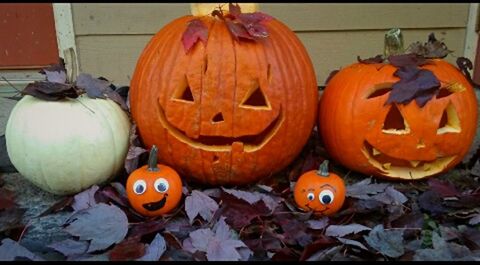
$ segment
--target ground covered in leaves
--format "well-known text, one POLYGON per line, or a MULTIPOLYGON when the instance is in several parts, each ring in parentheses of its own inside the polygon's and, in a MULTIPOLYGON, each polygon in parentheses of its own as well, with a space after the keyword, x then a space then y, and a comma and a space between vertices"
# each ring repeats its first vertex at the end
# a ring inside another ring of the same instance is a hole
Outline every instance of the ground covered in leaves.
POLYGON ((209 187, 186 183, 182 203, 173 213, 162 217, 145 218, 135 213, 129 205, 125 195, 126 172, 104 186, 94 186, 76 195, 63 197, 47 194, 33 186, 17 173, 0 175, 0 260, 194 260, 198 261, 235 260, 447 260, 480 260, 480 193, 479 186, 480 166, 476 155, 453 170, 437 177, 415 182, 391 182, 365 176, 334 164, 332 170, 344 177, 347 187, 347 198, 341 211, 332 217, 315 216, 298 210, 295 206, 292 195, 293 185, 301 173, 318 167, 319 163, 327 157, 315 131, 302 153, 288 168, 254 185, 246 187, 209 187))

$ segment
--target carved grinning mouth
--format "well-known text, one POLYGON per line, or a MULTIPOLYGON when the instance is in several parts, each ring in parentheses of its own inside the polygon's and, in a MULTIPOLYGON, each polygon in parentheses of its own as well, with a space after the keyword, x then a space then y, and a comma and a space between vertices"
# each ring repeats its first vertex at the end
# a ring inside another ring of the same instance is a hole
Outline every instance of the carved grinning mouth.
POLYGON ((403 179, 418 179, 436 174, 442 171, 454 160, 455 156, 439 157, 437 159, 430 161, 410 161, 391 157, 379 151, 366 141, 364 141, 362 152, 368 160, 370 164, 379 170, 384 174, 391 177, 403 179))
POLYGON ((163 109, 159 102, 157 101, 160 122, 165 129, 178 140, 185 143, 203 150, 212 151, 231 151, 233 143, 243 146, 243 150, 246 152, 253 152, 260 149, 276 134, 284 120, 284 115, 281 108, 277 117, 260 133, 256 135, 250 135, 238 137, 207 136, 200 136, 196 139, 189 138, 185 133, 185 132, 177 128, 168 122, 163 109))
POLYGON ((155 211, 160 209, 163 208, 166 203, 167 197, 168 194, 164 194, 166 195, 160 201, 147 203, 142 205, 143 207, 144 208, 149 211, 155 211))

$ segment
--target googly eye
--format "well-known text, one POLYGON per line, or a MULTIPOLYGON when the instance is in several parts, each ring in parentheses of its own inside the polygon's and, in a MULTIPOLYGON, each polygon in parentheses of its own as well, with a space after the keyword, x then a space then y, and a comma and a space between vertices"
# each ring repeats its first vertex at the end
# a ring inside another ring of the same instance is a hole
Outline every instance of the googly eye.
POLYGON ((330 190, 324 190, 320 192, 319 197, 320 202, 325 205, 326 204, 330 204, 332 203, 334 199, 334 195, 332 191, 330 190))
POLYGON ((315 196, 314 193, 308 193, 307 195, 307 199, 311 201, 314 200, 315 196))
POLYGON ((169 188, 169 183, 166 179, 162 178, 158 178, 154 183, 155 190, 158 192, 162 193, 166 192, 169 188))
POLYGON ((143 180, 138 180, 134 182, 133 186, 133 190, 135 194, 139 195, 143 194, 146 190, 147 186, 145 181, 143 180))

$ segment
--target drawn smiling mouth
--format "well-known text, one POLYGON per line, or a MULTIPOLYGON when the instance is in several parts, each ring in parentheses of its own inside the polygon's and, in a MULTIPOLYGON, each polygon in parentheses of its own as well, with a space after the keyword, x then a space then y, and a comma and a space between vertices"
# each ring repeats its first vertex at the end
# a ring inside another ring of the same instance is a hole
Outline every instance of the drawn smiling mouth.
POLYGON ((430 161, 411 161, 394 158, 387 155, 374 148, 371 144, 366 141, 365 140, 362 152, 368 160, 370 164, 388 176, 403 179, 417 179, 436 174, 441 172, 454 160, 455 156, 437 157, 437 159, 430 161))
POLYGON ((167 194, 165 194, 165 196, 160 201, 147 203, 142 205, 143 207, 144 208, 149 211, 155 211, 160 209, 163 208, 166 203, 167 198, 167 194))
POLYGON ((231 151, 234 144, 242 146, 244 152, 253 152, 262 148, 278 131, 284 120, 284 115, 281 108, 277 116, 263 131, 256 135, 249 135, 238 137, 208 136, 200 136, 195 139, 188 137, 185 132, 177 128, 168 122, 166 118, 165 113, 159 102, 157 101, 160 122, 165 129, 178 140, 187 144, 206 151, 231 151))

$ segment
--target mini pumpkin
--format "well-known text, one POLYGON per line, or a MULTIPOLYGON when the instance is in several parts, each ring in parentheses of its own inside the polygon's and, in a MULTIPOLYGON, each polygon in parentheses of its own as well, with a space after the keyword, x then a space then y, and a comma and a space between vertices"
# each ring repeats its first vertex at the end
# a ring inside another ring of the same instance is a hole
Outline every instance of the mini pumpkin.
POLYGON ((131 123, 127 113, 121 109, 119 105, 110 99, 90 99, 85 93, 74 99, 67 98, 56 101, 48 101, 28 95, 24 96, 13 108, 8 120, 5 133, 7 152, 12 163, 21 175, 43 190, 59 195, 74 194, 95 184, 102 184, 114 177, 123 167, 128 148, 131 123))
POLYGON ((151 149, 149 156, 148 164, 141 167, 132 172, 127 179, 126 188, 127 197, 132 207, 139 213, 145 216, 157 216, 168 213, 178 205, 182 197, 182 180, 175 170, 165 165, 157 164, 157 155, 158 149, 154 144, 151 149))
MULTIPOLYGON (((306 50, 293 31, 276 19, 272 19, 259 26, 268 28, 268 36, 257 40, 236 39, 232 35, 226 22, 211 14, 213 10, 194 5, 191 10, 196 16, 185 16, 174 20, 158 32, 144 49, 137 63, 131 83, 130 98, 132 116, 138 127, 140 137, 146 146, 159 145, 163 146, 158 155, 162 162, 173 167, 190 180, 213 185, 236 185, 249 184, 284 168, 297 156, 308 139, 315 122, 318 96, 316 78, 312 64, 306 50), (182 37, 188 26, 194 23, 205 25, 209 38, 198 42, 186 53, 182 43, 182 37)), ((244 9, 254 13, 257 5, 239 4, 244 9)), ((241 13, 247 17, 253 17, 252 13, 241 13)))
POLYGON ((316 214, 329 216, 334 214, 340 210, 345 200, 346 192, 346 188, 343 179, 335 173, 329 172, 328 167, 328 160, 324 160, 318 170, 311 170, 301 175, 297 181, 294 188, 294 199, 298 207, 306 211, 312 211, 316 214))
MULTIPOLYGON (((428 70, 439 80, 439 85, 433 97, 422 106, 413 100, 408 103, 387 102, 391 97, 393 85, 399 81, 397 74, 400 69, 390 63, 369 63, 359 62, 343 68, 330 79, 320 100, 318 121, 320 134, 326 149, 333 159, 347 167, 362 173, 391 179, 416 180, 432 176, 447 171, 459 163, 468 151, 475 135, 477 120, 477 102, 472 86, 459 69, 442 59, 427 59, 425 64, 418 67, 422 70, 428 70)), ((391 48, 398 47, 403 50, 401 38, 391 48)), ((414 89, 407 85, 405 89, 414 89)), ((413 72, 412 68, 406 70, 413 72)), ((390 49, 387 43, 387 51, 390 49)))

